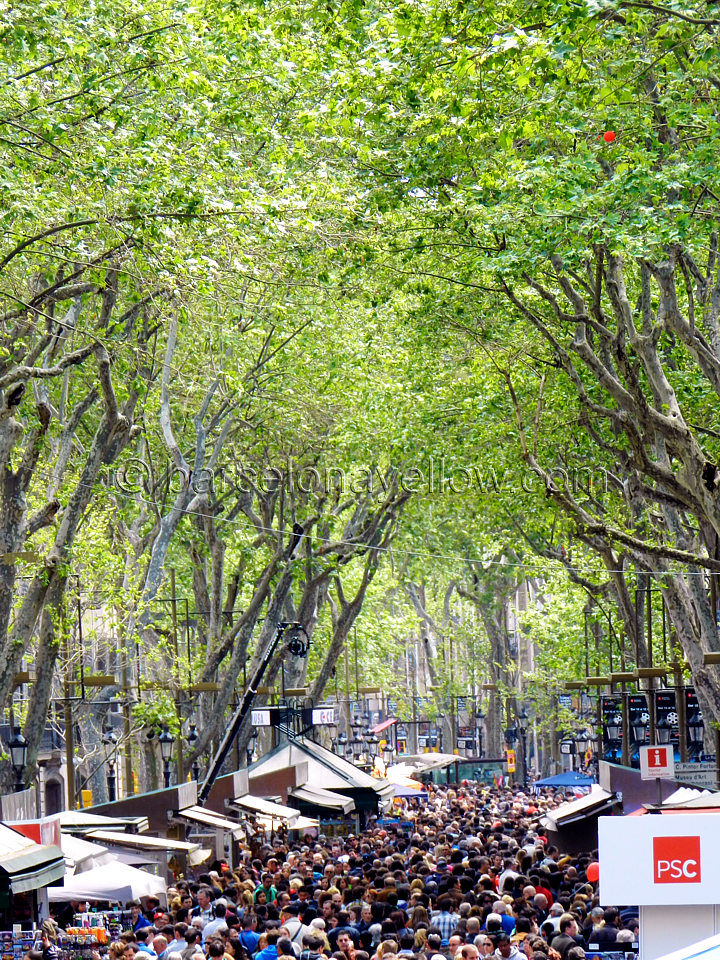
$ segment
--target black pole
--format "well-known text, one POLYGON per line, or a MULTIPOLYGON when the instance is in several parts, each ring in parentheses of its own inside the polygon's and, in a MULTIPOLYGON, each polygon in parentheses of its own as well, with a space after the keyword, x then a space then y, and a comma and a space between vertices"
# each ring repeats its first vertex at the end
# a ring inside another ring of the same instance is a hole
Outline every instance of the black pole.
POLYGON ((164 760, 164 786, 167 790, 171 785, 171 760, 164 760))
POLYGON ((201 805, 207 798, 231 748, 233 742, 250 711, 259 685, 280 641, 288 627, 297 625, 284 623, 279 624, 275 635, 264 654, 255 672, 251 678, 227 729, 222 741, 211 763, 204 781, 198 793, 198 800, 201 805))
POLYGON ((109 770, 107 778, 108 794, 109 802, 114 802, 116 799, 116 778, 114 762, 109 762, 109 770))

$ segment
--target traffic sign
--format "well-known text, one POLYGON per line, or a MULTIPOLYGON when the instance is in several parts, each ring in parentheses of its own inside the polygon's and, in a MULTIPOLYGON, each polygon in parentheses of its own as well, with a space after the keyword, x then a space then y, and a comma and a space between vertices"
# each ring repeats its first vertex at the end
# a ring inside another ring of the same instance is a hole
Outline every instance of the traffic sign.
POLYGON ((507 769, 508 773, 512 773, 516 772, 516 755, 514 749, 506 749, 506 755, 507 769))
POLYGON ((660 779, 674 779, 675 772, 673 746, 669 744, 662 745, 642 746, 639 751, 640 755, 641 778, 645 780, 660 779))

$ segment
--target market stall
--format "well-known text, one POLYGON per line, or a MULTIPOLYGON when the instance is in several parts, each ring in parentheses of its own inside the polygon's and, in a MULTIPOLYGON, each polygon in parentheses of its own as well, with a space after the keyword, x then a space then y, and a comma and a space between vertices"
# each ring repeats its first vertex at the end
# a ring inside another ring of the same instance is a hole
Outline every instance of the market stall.
POLYGON ((64 886, 48 887, 48 899, 52 902, 82 900, 117 902, 139 899, 145 896, 158 896, 164 899, 166 895, 166 883, 163 878, 120 862, 115 862, 109 870, 107 866, 100 866, 72 876, 65 876, 64 886))
POLYGON ((38 892, 49 884, 62 878, 65 871, 65 862, 62 850, 56 845, 44 845, 36 843, 5 824, 0 823, 0 926, 10 926, 10 915, 17 922, 31 923, 39 918, 38 892))

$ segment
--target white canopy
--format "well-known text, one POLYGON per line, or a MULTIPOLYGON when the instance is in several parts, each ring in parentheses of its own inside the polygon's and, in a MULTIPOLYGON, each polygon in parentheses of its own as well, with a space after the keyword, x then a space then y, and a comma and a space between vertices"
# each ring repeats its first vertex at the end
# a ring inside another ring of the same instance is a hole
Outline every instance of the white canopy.
POLYGON ((401 767, 401 775, 410 776, 422 772, 438 769, 442 769, 454 763, 460 759, 457 755, 453 754, 431 752, 426 754, 404 755, 401 756, 398 764, 394 765, 396 767, 401 767))
POLYGON ((239 822, 231 820, 221 815, 208 810, 200 806, 194 805, 177 811, 176 816, 187 820, 193 823, 209 827, 215 830, 222 830, 231 834, 234 839, 239 839, 245 837, 245 830, 239 822))
POLYGON ((338 810, 345 814, 355 809, 355 802, 352 797, 328 790, 316 784, 305 783, 290 790, 289 796, 313 805, 338 810))
POLYGON ((320 827, 317 819, 308 817, 301 816, 295 821, 289 825, 289 829, 303 832, 307 830, 320 827))
POLYGON ((381 796, 393 796, 392 786, 387 780, 373 777, 359 768, 313 741, 300 738, 281 745, 262 757, 251 766, 249 773, 251 790, 253 779, 301 764, 307 764, 307 783, 320 786, 324 789, 342 792, 353 789, 370 789, 381 796))
POLYGON ((84 834, 93 831, 99 830, 112 831, 116 830, 121 831, 131 828, 141 832, 148 830, 148 817, 109 817, 90 813, 83 810, 66 810, 58 814, 61 830, 68 833, 84 834))
POLYGON ((616 801, 616 795, 603 789, 597 784, 593 784, 588 794, 575 800, 566 802, 548 812, 540 821, 541 825, 552 830, 556 830, 561 827, 612 806, 616 801))
POLYGON ((61 847, 66 865, 66 874, 80 873, 96 867, 103 866, 113 862, 114 858, 105 847, 99 844, 89 842, 73 835, 62 833, 61 838, 61 847))
POLYGON ((296 809, 248 794, 240 797, 234 798, 233 805, 241 808, 246 809, 270 819, 291 822, 295 820, 300 816, 300 812, 296 809))
POLYGON ((50 901, 78 900, 104 900, 119 902, 151 895, 166 896, 166 884, 164 879, 120 862, 114 862, 112 866, 104 865, 70 877, 66 876, 63 887, 48 887, 48 896, 50 901))
POLYGON ((142 849, 190 852, 199 849, 199 844, 174 840, 142 834, 137 835, 113 831, 96 830, 87 835, 94 839, 100 840, 105 844, 122 846, 137 849, 142 849))

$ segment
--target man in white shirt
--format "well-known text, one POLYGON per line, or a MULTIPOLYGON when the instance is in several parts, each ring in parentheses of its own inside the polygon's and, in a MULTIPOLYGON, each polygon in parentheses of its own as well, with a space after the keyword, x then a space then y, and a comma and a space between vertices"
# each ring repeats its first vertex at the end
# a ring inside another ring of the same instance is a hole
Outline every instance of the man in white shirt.
POLYGON ((216 900, 213 908, 214 918, 207 922, 202 931, 202 940, 203 944, 218 934, 227 931, 228 927, 225 919, 226 913, 226 905, 222 900, 216 900))

